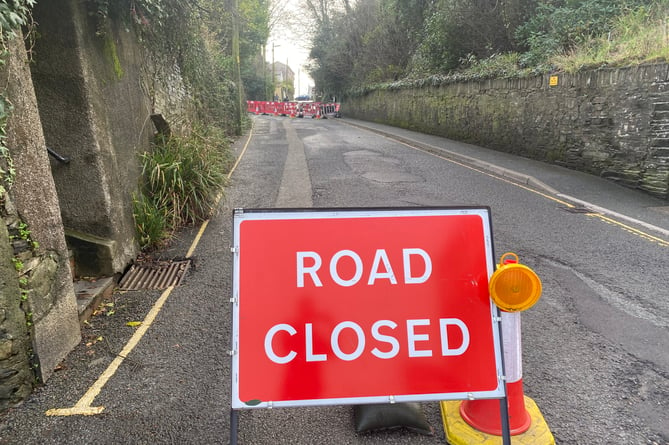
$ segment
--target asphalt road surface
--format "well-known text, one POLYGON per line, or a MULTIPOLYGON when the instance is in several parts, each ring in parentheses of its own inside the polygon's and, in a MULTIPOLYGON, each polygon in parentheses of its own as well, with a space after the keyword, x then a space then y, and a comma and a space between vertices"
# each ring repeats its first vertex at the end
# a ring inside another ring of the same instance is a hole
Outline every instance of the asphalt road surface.
MULTIPOLYGON (((667 284, 669 252, 669 204, 596 178, 454 142, 378 126, 362 129, 347 119, 319 120, 256 116, 251 134, 235 144, 239 159, 216 215, 205 226, 186 230, 156 258, 184 258, 192 247, 193 265, 182 284, 170 291, 116 292, 83 329, 84 341, 60 366, 51 379, 23 404, 0 416, 0 443, 47 444, 79 443, 104 444, 222 444, 230 442, 231 341, 232 213, 234 208, 325 207, 395 207, 490 206, 496 252, 513 251, 542 278, 544 291, 538 303, 522 315, 523 374, 525 393, 536 401, 558 444, 669 444, 669 288, 667 284)), ((425 444, 446 443, 438 402, 424 402, 420 407, 434 434, 425 435, 404 428, 356 434, 353 408, 347 405, 239 411, 238 438, 241 444, 425 444)))

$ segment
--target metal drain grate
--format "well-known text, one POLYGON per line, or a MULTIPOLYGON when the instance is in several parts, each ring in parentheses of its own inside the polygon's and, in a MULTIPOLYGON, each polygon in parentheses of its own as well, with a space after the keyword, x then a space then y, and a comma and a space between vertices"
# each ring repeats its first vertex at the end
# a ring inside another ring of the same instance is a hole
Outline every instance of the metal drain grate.
POLYGON ((119 288, 123 290, 160 289, 164 289, 170 286, 176 286, 180 284, 190 265, 191 260, 185 260, 181 261, 166 261, 140 265, 132 265, 119 282, 119 288))

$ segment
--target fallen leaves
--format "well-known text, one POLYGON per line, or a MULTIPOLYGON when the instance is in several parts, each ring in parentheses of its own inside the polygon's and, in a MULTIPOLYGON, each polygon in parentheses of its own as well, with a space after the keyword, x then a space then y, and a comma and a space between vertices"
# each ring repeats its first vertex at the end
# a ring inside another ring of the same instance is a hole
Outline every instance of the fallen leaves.
POLYGON ((107 302, 102 304, 95 309, 92 314, 93 316, 97 316, 103 314, 107 316, 111 316, 115 314, 115 308, 114 310, 115 303, 113 302, 107 302))
POLYGON ((88 347, 90 347, 94 345, 98 342, 102 341, 104 339, 103 336, 98 336, 98 337, 87 342, 86 345, 88 347))

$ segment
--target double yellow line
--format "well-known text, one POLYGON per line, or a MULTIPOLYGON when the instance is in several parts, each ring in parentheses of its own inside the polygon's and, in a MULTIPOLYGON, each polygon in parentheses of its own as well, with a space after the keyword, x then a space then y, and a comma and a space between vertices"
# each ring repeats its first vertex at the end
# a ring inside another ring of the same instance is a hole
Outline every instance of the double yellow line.
MULTIPOLYGON (((547 193, 535 189, 498 175, 489 172, 485 170, 435 153, 409 144, 404 142, 393 139, 394 141, 413 149, 426 153, 449 162, 509 184, 546 198, 568 208, 576 208, 576 206, 565 199, 560 199, 547 193)), ((607 223, 621 228, 629 233, 656 244, 662 247, 669 247, 669 241, 635 228, 622 222, 607 216, 597 211, 585 212, 584 215, 597 218, 607 223)))

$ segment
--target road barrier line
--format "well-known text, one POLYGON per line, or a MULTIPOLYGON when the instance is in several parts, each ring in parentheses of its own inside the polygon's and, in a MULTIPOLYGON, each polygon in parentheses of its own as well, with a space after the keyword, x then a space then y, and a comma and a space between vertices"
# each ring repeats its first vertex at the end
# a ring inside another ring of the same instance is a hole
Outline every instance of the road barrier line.
POLYGON ((398 142, 411 148, 425 152, 450 162, 510 184, 523 189, 570 208, 575 208, 576 206, 568 201, 584 206, 590 210, 586 215, 598 217, 601 220, 619 227, 634 235, 638 236, 648 241, 654 242, 663 247, 669 247, 669 241, 660 238, 604 215, 607 214, 615 218, 626 220, 630 222, 661 233, 667 235, 669 231, 657 226, 632 218, 626 216, 608 209, 596 206, 590 203, 562 194, 557 193, 557 198, 548 194, 506 178, 480 169, 464 163, 427 151, 404 142, 398 141, 398 142))
POLYGON ((663 239, 652 235, 648 233, 635 228, 616 220, 599 213, 588 213, 585 215, 598 218, 603 221, 610 224, 614 225, 632 234, 640 237, 648 241, 656 243, 663 247, 669 247, 669 241, 663 239))
POLYGON ((247 140, 242 150, 235 163, 231 169, 227 176, 227 179, 231 179, 230 178, 240 162, 246 151, 249 145, 252 138, 253 132, 253 124, 252 124, 247 140))

